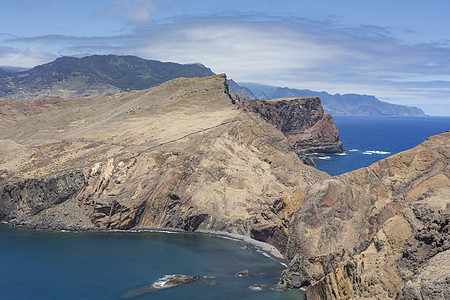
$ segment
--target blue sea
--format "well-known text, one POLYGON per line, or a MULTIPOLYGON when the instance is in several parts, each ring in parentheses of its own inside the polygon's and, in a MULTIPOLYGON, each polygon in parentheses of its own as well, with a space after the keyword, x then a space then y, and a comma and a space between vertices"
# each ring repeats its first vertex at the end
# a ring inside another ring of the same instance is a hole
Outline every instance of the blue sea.
POLYGON ((391 155, 414 147, 423 142, 427 137, 450 130, 450 117, 392 117, 370 116, 333 116, 334 121, 339 130, 340 139, 343 143, 344 153, 333 155, 327 154, 314 160, 318 169, 324 171, 333 176, 348 172, 359 168, 368 166, 375 162, 391 155))
POLYGON ((87 233, 34 231, 0 225, 0 299, 118 299, 131 295, 138 295, 127 299, 300 299, 303 292, 296 290, 281 292, 274 291, 270 288, 277 283, 284 266, 259 252, 255 248, 238 241, 196 234, 136 232, 87 233), (151 283, 166 275, 175 274, 210 276, 215 278, 201 278, 193 282, 171 288, 156 290, 151 289, 151 283), (253 291, 248 288, 254 284, 265 284, 267 289, 260 291, 253 291), (239 277, 235 274, 246 269, 254 276, 239 277))
MULTIPOLYGON (((146 232, 78 233, 33 231, 0 225, 0 299, 119 299, 127 295, 138 294, 143 290, 149 292, 131 299, 302 299, 302 291, 294 290, 280 293, 269 289, 276 284, 284 267, 252 247, 243 245, 242 242, 194 234, 178 234, 146 232), (177 274, 211 276, 215 278, 202 278, 190 283, 169 289, 151 290, 151 283, 168 274, 177 274), (254 284, 264 284, 267 288, 261 291, 253 291, 248 288, 254 284), (254 276, 238 277, 235 273, 246 269, 254 276)), ((450 118, 440 117, 411 118, 334 116, 345 150, 344 155, 329 155, 323 159, 316 159, 317 167, 333 175, 339 174, 369 165, 387 156, 413 147, 425 140, 428 136, 440 133, 450 129, 450 118)))

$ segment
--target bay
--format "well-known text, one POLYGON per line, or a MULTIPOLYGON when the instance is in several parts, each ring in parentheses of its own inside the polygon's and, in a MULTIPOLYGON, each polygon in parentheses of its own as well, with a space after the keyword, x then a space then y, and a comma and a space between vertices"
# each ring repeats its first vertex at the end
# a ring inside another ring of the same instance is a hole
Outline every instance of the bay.
POLYGON ((298 290, 283 292, 277 292, 270 289, 278 280, 284 266, 260 253, 256 248, 249 246, 244 250, 242 242, 195 234, 140 232, 83 233, 35 231, 1 225, 0 230, 0 299, 120 299, 129 292, 169 274, 201 275, 203 277, 191 283, 171 288, 158 290, 131 299, 301 299, 303 293, 298 290), (253 291, 248 288, 254 284, 265 284, 267 289, 260 291, 253 291), (237 277, 236 273, 246 269, 255 276, 237 277), (215 278, 202 278, 208 275, 215 278))

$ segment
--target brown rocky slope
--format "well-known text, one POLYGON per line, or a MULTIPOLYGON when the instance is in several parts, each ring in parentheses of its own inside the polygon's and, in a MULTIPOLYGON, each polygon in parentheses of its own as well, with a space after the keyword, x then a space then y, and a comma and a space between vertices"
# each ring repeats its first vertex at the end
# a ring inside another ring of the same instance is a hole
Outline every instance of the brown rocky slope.
POLYGON ((7 99, 0 103, 1 124, 0 145, 0 219, 13 224, 22 224, 33 227, 61 229, 99 228, 116 229, 145 228, 222 231, 250 236, 271 243, 284 253, 287 237, 287 224, 296 206, 289 201, 292 191, 330 177, 324 173, 302 164, 284 135, 256 114, 243 112, 232 101, 224 74, 201 79, 176 79, 151 89, 110 96, 71 100, 49 99, 25 103, 7 99))
POLYGON ((339 141, 339 132, 330 115, 325 114, 319 97, 307 97, 303 98, 295 97, 288 97, 269 100, 245 100, 238 98, 237 103, 246 111, 257 113, 265 120, 283 132, 293 146, 297 153, 315 153, 319 152, 326 153, 343 153, 342 142, 339 141))
POLYGON ((295 114, 295 107, 315 103, 301 99, 286 99, 268 102, 268 107, 255 111, 228 92, 225 76, 220 75, 201 79, 175 79, 152 89, 111 96, 72 100, 50 99, 24 103, 10 100, 0 100, 0 220, 38 228, 69 229, 99 228, 114 229, 148 228, 223 231, 246 235, 275 245, 290 261, 289 268, 283 274, 280 287, 308 286, 306 292, 308 299, 352 299, 356 298, 449 299, 449 181, 450 132, 434 136, 415 148, 390 157, 371 166, 332 178, 326 174, 301 163, 288 140, 290 129, 283 134, 277 129, 291 122, 302 125, 315 118, 322 120, 319 107, 311 108, 311 115, 295 114), (289 122, 279 116, 291 116, 289 122), (273 115, 263 117, 271 109, 273 115))
POLYGON ((450 131, 428 138, 425 142, 410 150, 391 156, 368 167, 325 180, 296 193, 297 197, 291 201, 302 204, 299 210, 295 212, 289 228, 289 239, 286 253, 290 263, 289 268, 284 272, 280 285, 294 287, 307 286, 306 299, 450 299, 450 237, 449 233, 450 207, 450 131))

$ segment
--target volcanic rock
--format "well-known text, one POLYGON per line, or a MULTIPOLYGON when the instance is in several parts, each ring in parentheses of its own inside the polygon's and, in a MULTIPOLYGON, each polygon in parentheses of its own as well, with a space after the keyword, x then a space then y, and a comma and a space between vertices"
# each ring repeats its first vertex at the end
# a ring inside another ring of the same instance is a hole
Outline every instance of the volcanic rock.
POLYGON ((290 223, 286 253, 290 262, 289 267, 284 273, 279 285, 290 287, 306 286, 306 299, 390 299, 394 298, 409 299, 444 299, 449 296, 448 282, 450 267, 448 258, 450 245, 449 237, 450 199, 449 159, 450 155, 450 131, 430 138, 415 148, 389 157, 368 167, 328 179, 295 193, 296 197, 290 201, 302 204, 290 223))
POLYGON ((296 206, 288 200, 294 190, 330 177, 302 163, 283 134, 256 114, 244 112, 234 106, 224 74, 205 78, 175 79, 150 89, 109 96, 67 100, 56 98, 25 103, 14 100, 0 100, 0 219, 15 224, 21 224, 36 228, 67 229, 93 228, 108 229, 125 229, 138 228, 221 231, 246 235, 271 243, 283 253, 287 240, 286 226, 296 206))
POLYGON ((124 299, 133 299, 156 291, 162 289, 170 288, 191 282, 197 280, 202 276, 198 275, 189 275, 176 274, 172 275, 166 275, 152 283, 142 284, 126 292, 121 298, 124 299))
POLYGON ((305 98, 292 97, 288 98, 281 98, 269 100, 245 100, 237 98, 236 102, 242 109, 259 114, 262 118, 285 134, 291 144, 298 153, 315 153, 319 152, 326 153, 343 153, 342 144, 339 140, 339 133, 331 116, 324 113, 320 98, 316 97, 305 98))
POLYGON ((266 288, 266 286, 264 285, 259 284, 256 284, 249 286, 249 290, 250 289, 254 291, 260 291, 266 288))

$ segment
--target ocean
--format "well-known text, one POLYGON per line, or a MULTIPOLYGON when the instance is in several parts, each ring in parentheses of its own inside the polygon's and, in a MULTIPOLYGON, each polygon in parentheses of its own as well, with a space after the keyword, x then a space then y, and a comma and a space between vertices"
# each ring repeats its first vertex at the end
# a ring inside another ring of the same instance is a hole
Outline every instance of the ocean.
MULTIPOLYGON (((255 249, 238 241, 194 234, 141 232, 83 233, 34 231, 0 225, 0 299, 119 299, 128 295, 135 295, 134 299, 302 299, 303 291, 277 292, 269 289, 276 284, 284 266, 255 249), (157 290, 151 289, 151 283, 168 274, 177 274, 209 276, 214 278, 201 278, 193 282, 173 288, 157 290), (253 291, 248 288, 254 284, 263 284, 267 287, 261 291, 253 291), (254 276, 242 277, 235 276, 241 270, 248 270, 254 276)), ((346 152, 342 155, 329 155, 315 160, 319 169, 335 175, 366 166, 389 155, 414 147, 430 136, 450 129, 450 118, 440 117, 425 117, 415 118, 334 116, 346 152)))
POLYGON ((85 233, 34 231, 0 225, 0 299, 163 299, 301 299, 303 291, 294 290, 285 292, 272 291, 271 287, 277 283, 284 266, 268 257, 253 247, 238 241, 196 234, 143 232, 85 233), (157 290, 151 288, 151 284, 167 274, 202 275, 201 279, 176 287, 157 290), (248 287, 255 284, 267 285, 262 291, 253 291, 248 287), (235 274, 246 269, 252 276, 240 277, 235 274), (208 275, 215 278, 202 278, 208 275))
POLYGON ((340 139, 343 143, 344 153, 340 154, 328 154, 314 159, 318 169, 324 171, 333 176, 342 174, 360 168, 368 166, 375 162, 391 155, 414 147, 423 142, 427 137, 450 130, 450 117, 392 117, 370 116, 333 116, 334 121, 339 130, 340 139))

